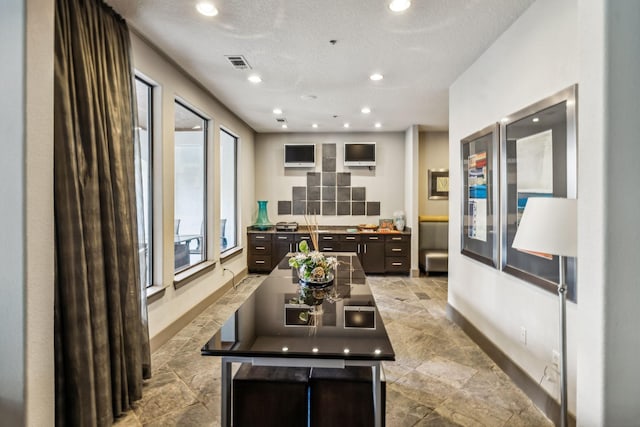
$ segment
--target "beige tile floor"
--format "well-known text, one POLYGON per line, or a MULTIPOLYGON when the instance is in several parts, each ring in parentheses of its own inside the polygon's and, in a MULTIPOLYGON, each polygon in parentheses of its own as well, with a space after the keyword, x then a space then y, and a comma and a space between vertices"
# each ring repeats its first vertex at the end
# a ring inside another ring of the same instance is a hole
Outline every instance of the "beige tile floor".
MULTIPOLYGON (((411 278, 392 276, 372 276, 369 280, 396 354, 396 362, 384 362, 387 385, 386 425, 391 427, 418 426, 551 426, 553 425, 489 358, 454 324, 446 319, 447 280, 445 276, 411 278)), ((199 349, 266 276, 251 275, 204 312, 152 355, 153 376, 146 384, 142 400, 138 402, 135 409, 115 423, 118 427, 141 426, 220 426, 220 359, 215 357, 201 357, 199 349)))

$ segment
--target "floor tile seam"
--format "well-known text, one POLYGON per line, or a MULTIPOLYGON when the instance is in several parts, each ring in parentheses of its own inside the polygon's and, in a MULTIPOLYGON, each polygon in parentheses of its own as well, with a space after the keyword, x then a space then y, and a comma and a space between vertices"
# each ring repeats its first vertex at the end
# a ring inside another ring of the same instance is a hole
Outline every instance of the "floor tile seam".
POLYGON ((179 409, 166 413, 166 414, 156 418, 142 425, 145 426, 153 422, 156 422, 168 417, 179 414, 179 413, 184 412, 188 409, 194 406, 198 405, 202 405, 207 412, 211 412, 209 410, 201 401, 197 400, 191 404, 185 406, 179 409))
MULTIPOLYGON (((466 398, 471 400, 475 402, 481 402, 484 407, 480 406, 482 410, 486 410, 490 413, 496 415, 496 411, 492 410, 498 408, 511 414, 508 418, 507 418, 502 422, 507 422, 516 413, 512 409, 499 405, 495 404, 495 402, 490 402, 493 404, 489 405, 487 404, 488 400, 482 397, 483 396, 478 396, 464 389, 460 389, 460 392, 466 396, 466 398)), ((451 396, 446 399, 454 401, 455 396, 451 396)), ((458 412, 464 416, 469 416, 462 412, 458 412)), ((440 406, 442 406, 447 402, 442 402, 440 406)))

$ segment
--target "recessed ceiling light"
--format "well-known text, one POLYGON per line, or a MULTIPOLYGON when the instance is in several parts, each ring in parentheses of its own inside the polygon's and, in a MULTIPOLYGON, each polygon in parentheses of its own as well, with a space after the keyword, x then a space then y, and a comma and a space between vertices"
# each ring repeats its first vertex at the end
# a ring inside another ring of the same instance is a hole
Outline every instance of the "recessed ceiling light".
POLYGON ((538 117, 534 117, 532 120, 534 123, 539 122, 540 119, 538 117))
POLYGON ((350 350, 347 348, 346 348, 342 351, 346 354, 350 353, 350 350))
POLYGON ((316 347, 314 347, 312 350, 313 353, 316 353, 320 350, 316 347))
POLYGON ((371 111, 372 110, 368 107, 363 107, 361 110, 362 113, 365 114, 369 114, 371 111))
POLYGON ((262 82, 262 80, 260 76, 258 75, 252 74, 254 75, 250 75, 248 78, 249 81, 255 84, 262 82))
POLYGON ((343 127, 345 128, 349 128, 350 124, 348 123, 344 123, 343 127))
POLYGON ((201 2, 196 5, 196 7, 197 11, 203 15, 212 17, 218 15, 218 11, 216 7, 211 3, 207 2, 201 2))
POLYGON ((374 73, 368 78, 373 81, 379 81, 383 79, 383 75, 379 73, 374 73))
POLYGON ((282 124, 282 128, 285 129, 289 128, 288 127, 287 124, 282 124))
POLYGON ((382 126, 380 122, 376 122, 374 126, 376 127, 374 128, 381 128, 381 126, 382 126))
POLYGON ((288 347, 284 346, 286 347, 282 347, 282 351, 286 352, 287 350, 288 352, 288 347))
POLYGON ((312 126, 312 128, 318 128, 318 124, 317 123, 313 123, 312 126))
POLYGON ((279 108, 274 108, 273 111, 274 114, 279 115, 283 113, 283 111, 279 108))
POLYGON ((381 354, 381 350, 380 349, 376 349, 375 348, 374 353, 377 355, 381 354))
POLYGON ((393 11, 396 12, 400 12, 405 10, 409 8, 411 4, 412 3, 408 0, 394 0, 389 4, 389 8, 393 11))

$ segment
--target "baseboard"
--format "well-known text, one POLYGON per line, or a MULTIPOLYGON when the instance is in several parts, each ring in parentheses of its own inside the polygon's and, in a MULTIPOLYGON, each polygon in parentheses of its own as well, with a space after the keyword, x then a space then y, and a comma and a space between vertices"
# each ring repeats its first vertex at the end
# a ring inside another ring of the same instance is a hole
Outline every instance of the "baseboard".
MULTIPOLYGON (((501 368, 511 379, 532 401, 545 415, 557 425, 559 425, 560 415, 560 404, 551 396, 533 379, 488 338, 451 305, 447 303, 446 310, 447 318, 455 323, 501 368)), ((569 414, 569 418, 568 423, 570 427, 576 427, 576 420, 573 414, 569 414)))
POLYGON ((247 276, 248 271, 246 267, 244 269, 228 280, 219 288, 185 313, 168 326, 162 330, 150 339, 150 348, 152 353, 155 351, 186 326, 207 308, 219 299, 234 286, 234 283, 238 283, 247 276))

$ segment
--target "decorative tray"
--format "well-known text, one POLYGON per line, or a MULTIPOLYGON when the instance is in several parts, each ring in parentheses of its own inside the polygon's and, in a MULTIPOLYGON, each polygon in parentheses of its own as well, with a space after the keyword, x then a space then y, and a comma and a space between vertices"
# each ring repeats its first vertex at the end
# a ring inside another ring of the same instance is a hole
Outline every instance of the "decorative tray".
POLYGON ((374 231, 378 229, 379 227, 379 225, 375 224, 359 224, 358 227, 359 230, 369 230, 374 231))

